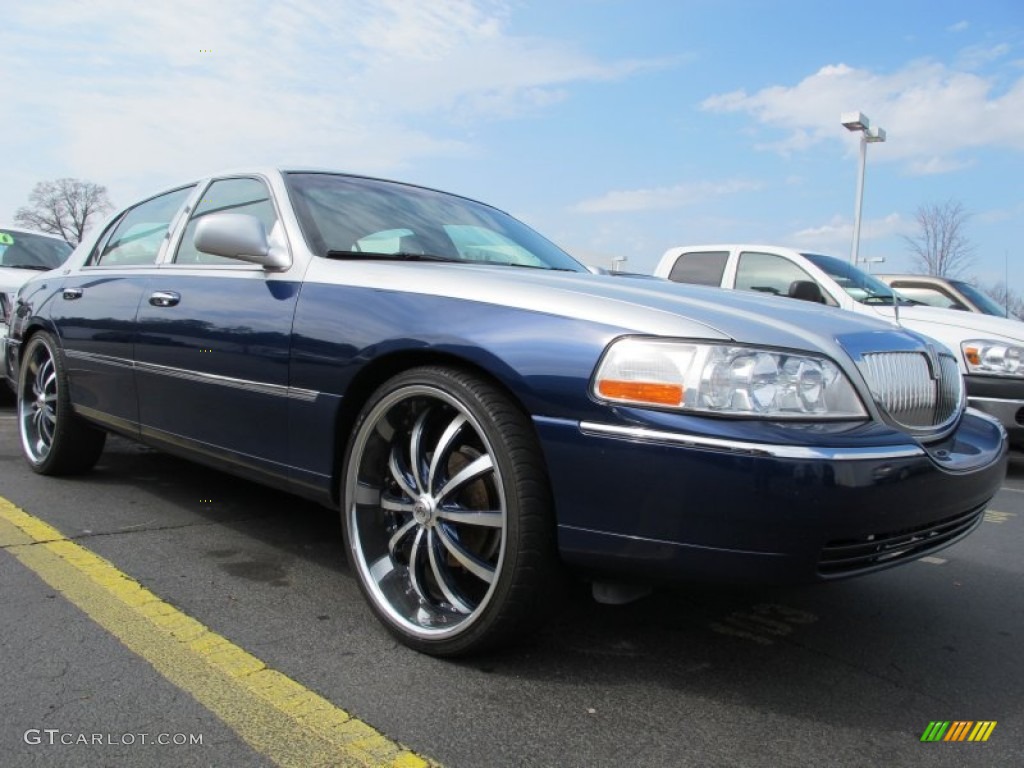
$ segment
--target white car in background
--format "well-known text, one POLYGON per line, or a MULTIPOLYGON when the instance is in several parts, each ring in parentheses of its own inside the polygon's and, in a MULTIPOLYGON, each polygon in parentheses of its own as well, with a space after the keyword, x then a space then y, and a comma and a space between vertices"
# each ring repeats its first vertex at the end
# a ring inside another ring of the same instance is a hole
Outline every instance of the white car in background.
POLYGON ((953 351, 965 376, 969 404, 1001 421, 1015 447, 1024 449, 1024 322, 1003 317, 920 305, 899 298, 887 284, 841 259, 778 246, 741 244, 719 244, 673 247, 664 253, 653 274, 677 282, 744 290, 811 301, 887 319, 942 342, 953 351))
MULTIPOLYGON (((47 271, 61 266, 73 250, 72 246, 58 236, 12 227, 0 225, 0 379, 7 379, 7 332, 10 315, 14 307, 14 298, 21 285, 39 271, 47 271)), ((11 392, 0 382, 0 400, 11 399, 11 392)))
POLYGON ((931 306, 1019 319, 1009 314, 1006 309, 986 293, 972 284, 956 279, 927 275, 903 274, 876 274, 877 278, 898 291, 901 296, 915 302, 931 306))

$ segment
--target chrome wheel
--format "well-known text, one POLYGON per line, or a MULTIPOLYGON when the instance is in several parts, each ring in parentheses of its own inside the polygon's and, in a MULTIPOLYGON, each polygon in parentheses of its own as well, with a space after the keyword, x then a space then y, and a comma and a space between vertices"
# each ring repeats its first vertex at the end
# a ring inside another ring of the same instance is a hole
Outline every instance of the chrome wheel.
POLYGON ((66 475, 86 471, 94 465, 102 453, 106 435, 76 414, 70 400, 66 373, 56 340, 47 332, 37 332, 28 339, 20 365, 17 409, 19 430, 24 454, 33 471, 47 475, 66 475))
POLYGON ((53 446, 57 427, 58 389, 58 376, 53 353, 47 345, 40 343, 33 347, 22 364, 26 369, 23 375, 22 391, 18 406, 22 443, 29 460, 35 463, 42 463, 47 459, 53 446))
POLYGON ((420 384, 401 387, 381 398, 365 416, 354 439, 346 479, 349 544, 360 579, 372 602, 399 631, 420 639, 443 639, 466 631, 482 615, 493 596, 505 555, 508 514, 503 478, 485 429, 461 400, 439 388, 420 384))

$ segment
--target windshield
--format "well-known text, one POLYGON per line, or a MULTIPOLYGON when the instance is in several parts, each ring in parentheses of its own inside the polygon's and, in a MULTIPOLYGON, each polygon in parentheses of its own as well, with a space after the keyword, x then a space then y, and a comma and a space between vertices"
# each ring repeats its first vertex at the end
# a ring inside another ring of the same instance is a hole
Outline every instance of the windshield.
POLYGON ((284 176, 304 235, 311 249, 320 256, 413 257, 427 261, 449 261, 575 271, 587 271, 580 263, 527 226, 504 213, 481 203, 436 191, 392 182, 324 173, 289 173, 284 176))
POLYGON ((69 244, 58 238, 16 231, 0 230, 0 267, 47 270, 59 267, 66 259, 73 249, 69 244))
MULTIPOLYGON (((858 302, 866 304, 894 304, 897 296, 890 287, 878 279, 837 258, 818 254, 804 253, 802 255, 827 274, 848 294, 858 302)), ((900 304, 911 303, 901 299, 900 304)))
POLYGON ((951 283, 969 299, 985 314, 1003 317, 1007 317, 1008 315, 1006 308, 997 302, 981 290, 970 284, 960 281, 951 281, 951 283))

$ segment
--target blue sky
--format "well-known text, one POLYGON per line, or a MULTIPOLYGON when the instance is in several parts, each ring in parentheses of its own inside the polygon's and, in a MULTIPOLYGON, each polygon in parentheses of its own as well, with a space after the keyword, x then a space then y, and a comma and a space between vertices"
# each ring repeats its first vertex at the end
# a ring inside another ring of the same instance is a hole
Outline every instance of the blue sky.
POLYGON ((971 273, 984 282, 1001 281, 1007 264, 1011 289, 1024 292, 1024 7, 1020 0, 837 2, 706 0, 565 0, 492 2, 469 0, 283 0, 177 0, 173 3, 53 0, 5 4, 0 62, 0 145, 5 181, 0 190, 0 220, 10 220, 38 180, 72 176, 104 184, 117 205, 202 173, 253 163, 314 165, 416 182, 474 197, 509 210, 586 262, 608 266, 614 256, 626 256, 633 271, 650 271, 663 251, 673 245, 728 241, 786 244, 848 257, 852 237, 858 141, 839 124, 840 112, 860 110, 888 131, 888 142, 869 146, 860 255, 886 258, 885 271, 905 271, 913 266, 901 234, 915 234, 918 206, 954 199, 971 211, 967 233, 976 251, 971 273))

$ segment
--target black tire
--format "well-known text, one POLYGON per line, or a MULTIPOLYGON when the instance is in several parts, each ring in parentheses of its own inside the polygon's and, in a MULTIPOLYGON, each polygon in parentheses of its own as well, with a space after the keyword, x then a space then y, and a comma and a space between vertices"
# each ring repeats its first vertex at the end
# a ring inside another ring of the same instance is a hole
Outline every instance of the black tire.
POLYGON ((23 452, 32 470, 42 475, 69 475, 87 471, 94 466, 103 450, 106 434, 87 423, 74 413, 69 396, 67 378, 60 350, 52 336, 44 331, 30 337, 21 361, 17 403, 18 420, 23 452))
POLYGON ((430 655, 451 657, 473 653, 517 640, 541 625, 559 591, 552 502, 544 463, 530 420, 498 387, 473 374, 448 367, 425 367, 407 371, 386 382, 370 398, 359 415, 348 448, 342 478, 343 517, 348 556, 362 592, 379 620, 405 645, 430 655))

